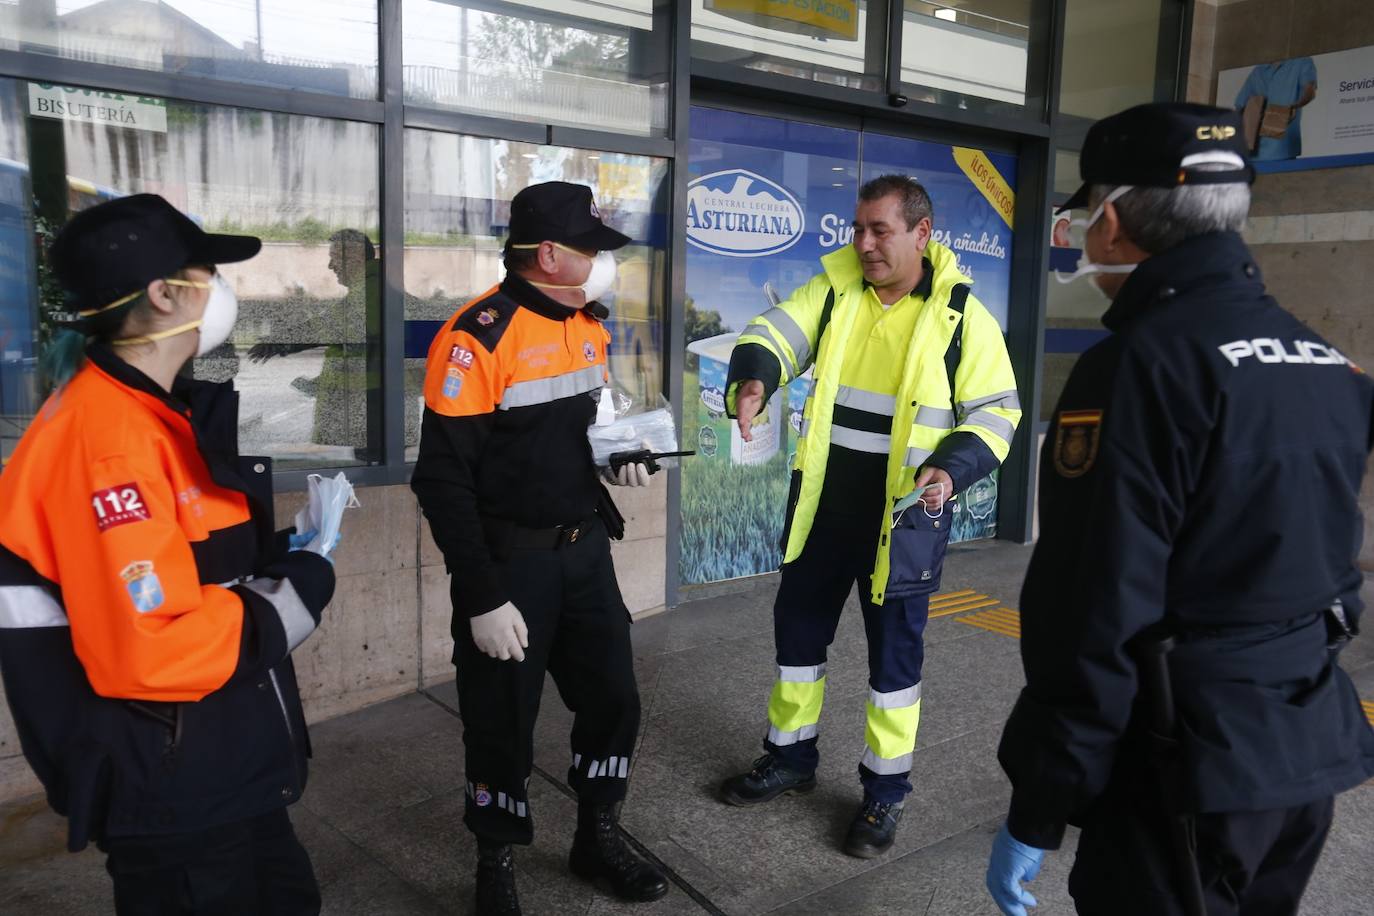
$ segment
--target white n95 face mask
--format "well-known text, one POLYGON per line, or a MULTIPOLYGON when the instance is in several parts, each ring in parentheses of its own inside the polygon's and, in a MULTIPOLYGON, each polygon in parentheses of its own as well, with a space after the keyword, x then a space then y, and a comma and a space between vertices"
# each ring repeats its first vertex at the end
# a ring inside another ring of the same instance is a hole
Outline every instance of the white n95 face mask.
POLYGON ((236 295, 221 274, 216 273, 212 278, 210 284, 210 293, 200 325, 200 336, 196 356, 202 357, 218 347, 229 339, 237 319, 238 305, 236 295))
MULTIPOLYGON (((579 285, 563 285, 531 282, 534 286, 546 289, 578 289, 583 292, 586 304, 598 300, 613 288, 617 273, 617 263, 612 252, 601 250, 594 256, 588 256, 561 243, 553 242, 554 246, 562 250, 592 260, 592 267, 585 281, 579 285)), ((516 249, 537 249, 539 244, 518 244, 509 246, 516 249)))
POLYGON ((1086 220, 1072 220, 1070 234, 1071 244, 1082 252, 1075 271, 1066 275, 1059 271, 1054 272, 1056 280, 1062 284, 1069 284, 1085 276, 1096 274, 1129 274, 1137 268, 1138 264, 1100 264, 1090 261, 1086 252, 1086 234, 1101 217, 1107 203, 1115 201, 1133 188, 1124 184, 1111 191, 1086 220))
POLYGON ((118 347, 123 347, 150 343, 200 329, 200 336, 196 353, 197 358, 204 356, 228 340, 236 321, 238 308, 236 296, 222 276, 216 273, 209 282, 169 278, 163 281, 170 286, 210 290, 205 309, 201 318, 155 333, 111 340, 111 345, 118 347))
POLYGON ((586 280, 582 285, 582 289, 587 302, 597 301, 613 288, 617 274, 617 263, 611 251, 600 251, 593 260, 592 268, 586 280))

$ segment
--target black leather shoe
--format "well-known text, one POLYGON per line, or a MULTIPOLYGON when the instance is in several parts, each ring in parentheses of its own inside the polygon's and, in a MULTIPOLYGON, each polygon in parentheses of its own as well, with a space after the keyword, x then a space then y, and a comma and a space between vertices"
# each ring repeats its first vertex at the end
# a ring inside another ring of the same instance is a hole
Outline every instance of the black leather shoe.
POLYGON ((476 878, 476 913, 482 916, 520 916, 521 911, 516 890, 512 849, 509 845, 490 845, 479 843, 478 862, 476 878))
POLYGON ((898 826, 904 810, 902 803, 881 803, 866 797, 850 826, 843 850, 851 856, 868 859, 877 857, 887 852, 893 845, 898 826))
POLYGON ((727 778, 719 789, 723 801, 736 806, 748 806, 768 802, 784 794, 805 794, 815 789, 817 783, 814 773, 807 774, 788 768, 770 754, 765 754, 754 762, 751 772, 727 778))
POLYGON ((625 841, 618 827, 617 805, 579 805, 578 824, 569 860, 570 870, 580 878, 607 887, 619 899, 631 902, 647 902, 660 899, 668 893, 669 885, 665 876, 656 868, 638 857, 625 841))

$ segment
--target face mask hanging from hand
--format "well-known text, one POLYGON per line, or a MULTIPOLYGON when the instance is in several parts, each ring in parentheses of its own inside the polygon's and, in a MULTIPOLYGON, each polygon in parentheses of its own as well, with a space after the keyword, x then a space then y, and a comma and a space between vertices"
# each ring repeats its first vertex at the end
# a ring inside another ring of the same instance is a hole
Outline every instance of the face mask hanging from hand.
POLYGON ((1099 264, 1089 260, 1086 250, 1086 234, 1101 217, 1107 203, 1116 201, 1133 187, 1124 185, 1116 188, 1104 198, 1087 220, 1072 220, 1070 233, 1073 247, 1079 248, 1082 252, 1075 271, 1066 275, 1059 271, 1054 272, 1055 279, 1062 284, 1069 284, 1085 276, 1096 274, 1129 274, 1137 268, 1138 264, 1099 264))
MULTIPOLYGON (((531 282, 535 286, 547 289, 577 289, 583 292, 586 303, 596 301, 612 289, 615 283, 617 272, 617 263, 611 251, 599 251, 593 258, 567 246, 554 242, 556 248, 584 258, 589 258, 592 262, 592 268, 586 280, 581 285, 563 285, 531 282)), ((539 244, 517 244, 510 247, 518 249, 537 249, 539 244)))

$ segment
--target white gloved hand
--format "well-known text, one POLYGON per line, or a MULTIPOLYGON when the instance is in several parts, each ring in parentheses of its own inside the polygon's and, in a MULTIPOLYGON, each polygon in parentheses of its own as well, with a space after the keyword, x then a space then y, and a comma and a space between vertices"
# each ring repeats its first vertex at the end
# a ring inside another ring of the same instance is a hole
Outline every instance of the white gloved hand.
POLYGON ((614 475, 608 467, 604 472, 604 477, 607 483, 616 486, 644 487, 649 485, 651 476, 646 464, 638 462, 623 465, 614 475))
POLYGON ((477 648, 485 654, 495 659, 523 661, 525 657, 523 649, 528 647, 528 631, 522 615, 513 603, 507 602, 498 608, 470 619, 471 632, 477 648))
MULTIPOLYGON (((645 487, 649 486, 651 474, 646 463, 641 462, 623 464, 618 471, 613 471, 608 467, 603 470, 603 477, 608 484, 616 486, 645 487)), ((642 440, 638 448, 653 452, 653 444, 647 440, 642 440)))

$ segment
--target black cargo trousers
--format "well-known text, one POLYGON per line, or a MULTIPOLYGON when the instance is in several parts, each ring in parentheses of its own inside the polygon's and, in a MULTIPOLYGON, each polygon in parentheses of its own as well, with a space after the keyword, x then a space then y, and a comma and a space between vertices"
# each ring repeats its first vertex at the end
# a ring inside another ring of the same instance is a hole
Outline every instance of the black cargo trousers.
POLYGON ((566 538, 556 548, 512 548, 498 566, 502 585, 526 622, 529 643, 523 662, 495 660, 476 649, 467 618, 453 620, 455 666, 466 759, 466 826, 482 840, 529 845, 534 834, 527 786, 533 765, 533 734, 547 671, 551 675, 564 703, 573 713, 569 783, 583 803, 608 804, 624 799, 632 753, 640 722, 640 703, 633 670, 629 615, 616 580, 607 532, 599 518, 593 516, 574 541, 566 538))

